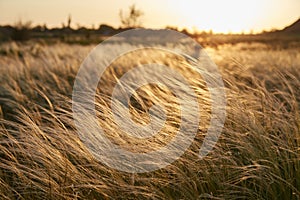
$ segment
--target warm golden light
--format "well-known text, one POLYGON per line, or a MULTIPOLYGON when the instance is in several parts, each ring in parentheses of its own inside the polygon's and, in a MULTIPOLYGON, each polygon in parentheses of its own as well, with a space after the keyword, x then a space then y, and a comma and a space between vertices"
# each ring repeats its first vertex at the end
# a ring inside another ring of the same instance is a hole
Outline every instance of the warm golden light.
POLYGON ((215 32, 231 33, 250 32, 258 32, 264 29, 269 29, 286 25, 296 20, 298 16, 296 9, 300 10, 300 3, 290 4, 284 4, 283 1, 254 0, 250 1, 229 0, 223 1, 216 0, 204 1, 191 0, 189 1, 179 1, 173 4, 174 8, 177 12, 176 20, 182 25, 186 27, 199 29, 202 30, 212 30, 215 32), (280 14, 279 10, 285 14, 280 14), (288 21, 289 18, 293 18, 289 22, 288 21), (292 16, 294 12, 294 19, 292 16))
POLYGON ((225 33, 232 32, 230 33, 251 32, 249 31, 258 32, 275 28, 280 29, 294 22, 299 18, 300 0, 289 0, 285 1, 279 0, 246 0, 242 1, 236 0, 184 0, 167 0, 163 1, 155 0, 138 1, 128 0, 102 1, 97 0, 81 1, 77 0, 73 1, 69 0, 59 1, 60 0, 47 1, 23 0, 25 1, 9 0, 2 0, 0 3, 0 13, 1 11, 0 25, 11 24, 20 19, 33 21, 34 24, 46 24, 50 27, 57 27, 67 20, 67 15, 72 15, 73 22, 72 25, 74 29, 79 26, 96 27, 103 23, 118 27, 120 26, 120 20, 118 14, 121 9, 127 9, 130 5, 134 4, 145 13, 142 20, 144 26, 151 28, 163 28, 167 26, 176 26, 182 28, 195 29, 225 33))
POLYGON ((264 11, 266 6, 258 0, 254 1, 239 1, 237 0, 223 1, 211 0, 213 1, 208 1, 204 4, 199 3, 199 1, 194 1, 189 4, 183 2, 177 5, 187 11, 182 14, 184 18, 183 21, 186 26, 195 27, 199 29, 207 30, 211 29, 215 32, 239 32, 244 30, 248 31, 255 28, 255 24, 259 22, 259 17, 262 17, 264 11))

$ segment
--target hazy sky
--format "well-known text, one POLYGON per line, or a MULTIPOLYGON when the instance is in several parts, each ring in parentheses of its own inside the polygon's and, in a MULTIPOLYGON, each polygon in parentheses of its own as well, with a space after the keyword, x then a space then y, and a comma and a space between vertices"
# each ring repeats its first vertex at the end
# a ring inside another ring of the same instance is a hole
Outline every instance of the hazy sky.
POLYGON ((144 26, 154 28, 161 28, 169 25, 182 27, 197 28, 201 30, 214 30, 214 32, 237 32, 253 30, 257 32, 264 29, 269 30, 273 28, 282 28, 297 20, 300 16, 300 0, 142 0, 114 0, 110 1, 98 0, 0 0, 0 25, 12 24, 21 19, 24 21, 32 20, 34 24, 46 24, 50 27, 56 26, 61 27, 62 22, 66 23, 68 15, 71 14, 72 18, 72 25, 75 29, 78 24, 91 27, 93 25, 96 27, 103 23, 109 24, 116 27, 120 27, 120 22, 118 13, 120 9, 127 10, 130 5, 134 4, 145 13, 142 20, 144 26))

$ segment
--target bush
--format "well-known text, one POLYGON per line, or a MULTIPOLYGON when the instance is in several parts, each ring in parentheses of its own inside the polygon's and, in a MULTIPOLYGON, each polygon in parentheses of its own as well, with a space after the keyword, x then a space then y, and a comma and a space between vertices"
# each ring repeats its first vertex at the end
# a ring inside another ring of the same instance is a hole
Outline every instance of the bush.
POLYGON ((25 41, 30 39, 31 35, 31 21, 23 22, 21 20, 17 22, 14 27, 11 38, 16 41, 25 41))

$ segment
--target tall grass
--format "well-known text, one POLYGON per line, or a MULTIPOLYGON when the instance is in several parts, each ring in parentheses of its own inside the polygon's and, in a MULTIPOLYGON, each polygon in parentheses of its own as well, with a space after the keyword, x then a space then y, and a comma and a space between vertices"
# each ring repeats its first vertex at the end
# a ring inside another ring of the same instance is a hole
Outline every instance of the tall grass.
MULTIPOLYGON (((25 44, 10 43, 1 45, 0 74, 0 160, 0 199, 161 199, 300 199, 300 117, 299 113, 300 91, 300 56, 299 49, 271 50, 267 46, 249 45, 223 46, 216 49, 207 50, 220 69, 226 86, 227 104, 227 117, 223 132, 215 148, 202 161, 198 157, 198 150, 205 135, 210 114, 210 101, 206 86, 200 77, 188 70, 188 62, 181 58, 159 53, 151 58, 166 65, 179 69, 188 79, 199 96, 199 103, 202 109, 199 131, 192 145, 180 159, 163 169, 143 174, 130 174, 111 169, 95 159, 80 140, 73 121, 71 96, 73 84, 78 68, 91 47, 71 46, 60 44, 49 46, 41 44, 25 44)), ((149 122, 147 108, 155 103, 163 104, 168 112, 167 121, 163 129, 151 140, 133 140, 120 131, 113 120, 108 102, 113 86, 124 72, 131 67, 132 60, 142 63, 153 62, 133 54, 126 60, 117 60, 105 74, 96 95, 96 106, 99 121, 108 137, 117 144, 132 151, 144 152, 158 148, 168 142, 177 131, 180 124, 178 104, 175 97, 168 89, 155 85, 141 87, 131 99, 131 114, 134 121, 143 124, 149 122)))

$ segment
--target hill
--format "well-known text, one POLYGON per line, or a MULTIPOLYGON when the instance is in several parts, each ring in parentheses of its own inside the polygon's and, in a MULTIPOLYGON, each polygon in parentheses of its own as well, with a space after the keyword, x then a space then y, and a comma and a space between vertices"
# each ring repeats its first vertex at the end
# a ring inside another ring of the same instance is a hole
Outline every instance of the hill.
POLYGON ((296 33, 300 34, 300 17, 297 21, 281 30, 280 32, 290 34, 298 34, 296 33))

